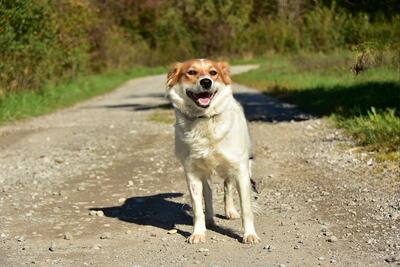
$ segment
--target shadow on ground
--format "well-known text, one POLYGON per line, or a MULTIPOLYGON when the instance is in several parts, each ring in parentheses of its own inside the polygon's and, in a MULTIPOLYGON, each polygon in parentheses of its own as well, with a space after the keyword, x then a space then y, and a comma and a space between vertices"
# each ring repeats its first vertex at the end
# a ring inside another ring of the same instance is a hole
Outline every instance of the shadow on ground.
POLYGON ((294 105, 283 102, 273 97, 265 95, 258 93, 235 93, 234 96, 237 101, 243 106, 244 110, 247 120, 252 121, 276 122, 291 121, 301 121, 310 119, 312 116, 299 110, 294 105))
MULTIPOLYGON (((278 122, 285 121, 297 121, 308 120, 312 116, 299 110, 294 105, 283 102, 273 97, 268 96, 255 92, 253 93, 235 93, 234 96, 237 101, 243 106, 245 112, 246 118, 250 121, 278 122)), ((135 103, 131 103, 111 105, 106 105, 105 108, 116 109, 131 109, 134 111, 144 111, 156 109, 173 109, 170 103, 153 104, 135 103)), ((143 98, 160 98, 161 94, 148 94, 150 95, 136 96, 131 96, 128 98, 134 98, 135 100, 143 98)))
MULTIPOLYGON (((106 217, 117 218, 122 221, 142 225, 147 225, 167 230, 173 229, 177 225, 192 225, 192 217, 189 213, 191 209, 188 205, 172 201, 171 199, 182 197, 183 193, 163 193, 161 194, 129 198, 121 206, 89 208, 90 210, 103 211, 106 217)), ((214 226, 208 229, 241 241, 241 237, 231 229, 219 226, 214 226)), ((178 229, 177 226, 178 233, 185 237, 189 237, 191 233, 178 229)))
POLYGON ((293 102, 306 111, 312 112, 317 116, 325 116, 333 114, 338 114, 346 118, 368 114, 372 107, 383 110, 388 108, 395 109, 399 112, 400 94, 400 82, 365 82, 352 85, 338 85, 331 87, 321 87, 309 88, 306 90, 281 90, 277 89, 273 93, 288 101, 293 102))
POLYGON ((144 111, 156 109, 172 109, 172 105, 168 103, 156 104, 150 105, 144 104, 133 103, 129 104, 125 104, 109 105, 105 106, 106 108, 115 109, 131 109, 135 111, 144 111))

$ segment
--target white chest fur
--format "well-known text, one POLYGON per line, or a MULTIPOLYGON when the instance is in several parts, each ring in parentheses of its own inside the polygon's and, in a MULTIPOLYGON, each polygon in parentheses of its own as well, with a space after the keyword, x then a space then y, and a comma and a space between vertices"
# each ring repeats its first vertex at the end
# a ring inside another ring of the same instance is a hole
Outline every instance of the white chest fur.
POLYGON ((198 119, 194 121, 189 122, 185 121, 185 127, 177 130, 179 132, 180 132, 179 136, 182 142, 186 148, 189 157, 193 159, 209 159, 213 158, 218 151, 218 148, 221 143, 226 137, 231 125, 231 120, 222 117, 226 115, 221 114, 221 115, 211 118, 198 119))
POLYGON ((243 162, 247 162, 250 154, 250 141, 248 133, 247 124, 240 106, 234 102, 230 102, 233 104, 217 115, 210 118, 189 118, 181 113, 177 112, 176 116, 177 122, 175 128, 176 153, 184 166, 195 166, 201 169, 219 172, 221 171, 232 170, 239 166, 243 162))

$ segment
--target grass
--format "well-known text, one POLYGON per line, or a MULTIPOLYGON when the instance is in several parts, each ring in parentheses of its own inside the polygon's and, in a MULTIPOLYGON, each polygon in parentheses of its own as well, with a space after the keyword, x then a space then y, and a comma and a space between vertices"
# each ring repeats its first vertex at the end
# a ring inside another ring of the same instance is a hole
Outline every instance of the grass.
POLYGON ((373 67, 356 76, 349 70, 353 60, 350 54, 340 55, 309 55, 285 57, 276 56, 264 61, 259 68, 233 77, 234 81, 251 86, 295 104, 300 108, 316 115, 332 119, 338 127, 345 129, 347 133, 351 134, 360 145, 371 151, 376 151, 387 155, 391 159, 400 159, 400 72, 398 68, 387 64, 373 67))
POLYGON ((71 81, 66 82, 58 85, 50 85, 38 91, 24 91, 0 97, 0 123, 12 121, 31 117, 48 113, 64 107, 70 106, 80 101, 109 92, 117 87, 127 80, 148 75, 158 74, 167 72, 165 67, 150 68, 146 67, 138 67, 127 71, 122 71, 96 75, 83 76, 71 81))

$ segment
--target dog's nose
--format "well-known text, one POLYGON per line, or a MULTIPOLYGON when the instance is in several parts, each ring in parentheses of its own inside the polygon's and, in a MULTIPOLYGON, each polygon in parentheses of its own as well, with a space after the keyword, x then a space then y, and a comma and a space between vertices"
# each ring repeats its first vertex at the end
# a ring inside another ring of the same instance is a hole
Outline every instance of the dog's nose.
POLYGON ((200 85, 205 89, 210 89, 212 84, 212 81, 211 80, 207 78, 204 78, 200 80, 200 85))

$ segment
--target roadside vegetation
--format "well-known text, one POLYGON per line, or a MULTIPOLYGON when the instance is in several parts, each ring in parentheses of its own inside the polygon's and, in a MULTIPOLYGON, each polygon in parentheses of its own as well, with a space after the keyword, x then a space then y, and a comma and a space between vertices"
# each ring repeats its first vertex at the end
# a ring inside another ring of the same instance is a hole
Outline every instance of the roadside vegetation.
POLYGON ((230 58, 255 58, 268 54, 291 54, 303 52, 313 53, 360 49, 367 45, 385 49, 400 49, 400 8, 395 0, 368 1, 338 0, 254 0, 250 1, 234 0, 225 1, 215 0, 198 1, 160 0, 139 1, 135 0, 113 1, 89 0, 0 0, 0 96, 18 91, 41 89, 50 82, 57 83, 77 78, 83 74, 104 73, 120 70, 127 70, 140 65, 153 66, 165 65, 177 61, 195 57, 230 58))
POLYGON ((234 81, 251 86, 295 104, 300 108, 319 116, 327 117, 333 121, 337 127, 343 128, 356 139, 359 145, 363 146, 368 150, 381 152, 380 157, 391 159, 400 159, 400 71, 398 63, 393 60, 393 53, 380 54, 379 60, 373 60, 370 66, 356 75, 352 70, 359 59, 352 57, 351 53, 341 53, 328 55, 320 54, 288 56, 273 56, 266 58, 258 69, 242 74, 234 76, 234 81))
MULTIPOLYGON (((362 145, 394 154, 399 145, 398 106, 398 68, 400 60, 400 7, 396 0, 369 1, 365 0, 256 0, 249 1, 229 0, 181 1, 177 0, 115 1, 89 0, 0 0, 0 123, 42 114, 70 105, 86 98, 110 91, 124 81, 135 77, 162 72, 164 68, 153 68, 194 57, 207 57, 226 60, 235 58, 234 63, 262 63, 261 69, 236 77, 238 81, 254 86, 294 102, 301 107, 317 114, 334 118, 338 125, 354 135, 362 145), (374 56, 374 62, 364 62, 363 58, 358 59, 360 65, 354 64, 354 55, 373 51, 384 56, 374 56), (354 75, 349 70, 350 66, 359 75, 354 75)), ((153 120, 162 120, 159 115, 154 115, 153 120)))
POLYGON ((20 91, 8 94, 0 99, 0 124, 9 121, 31 117, 48 113, 60 108, 66 107, 88 98, 106 93, 114 89, 129 79, 136 78, 148 75, 160 74, 165 72, 167 68, 161 67, 156 68, 142 67, 137 67, 127 71, 122 71, 112 72, 105 74, 101 74, 85 75, 69 81, 56 85, 49 85, 45 86, 41 89, 33 91, 29 90, 20 91))

